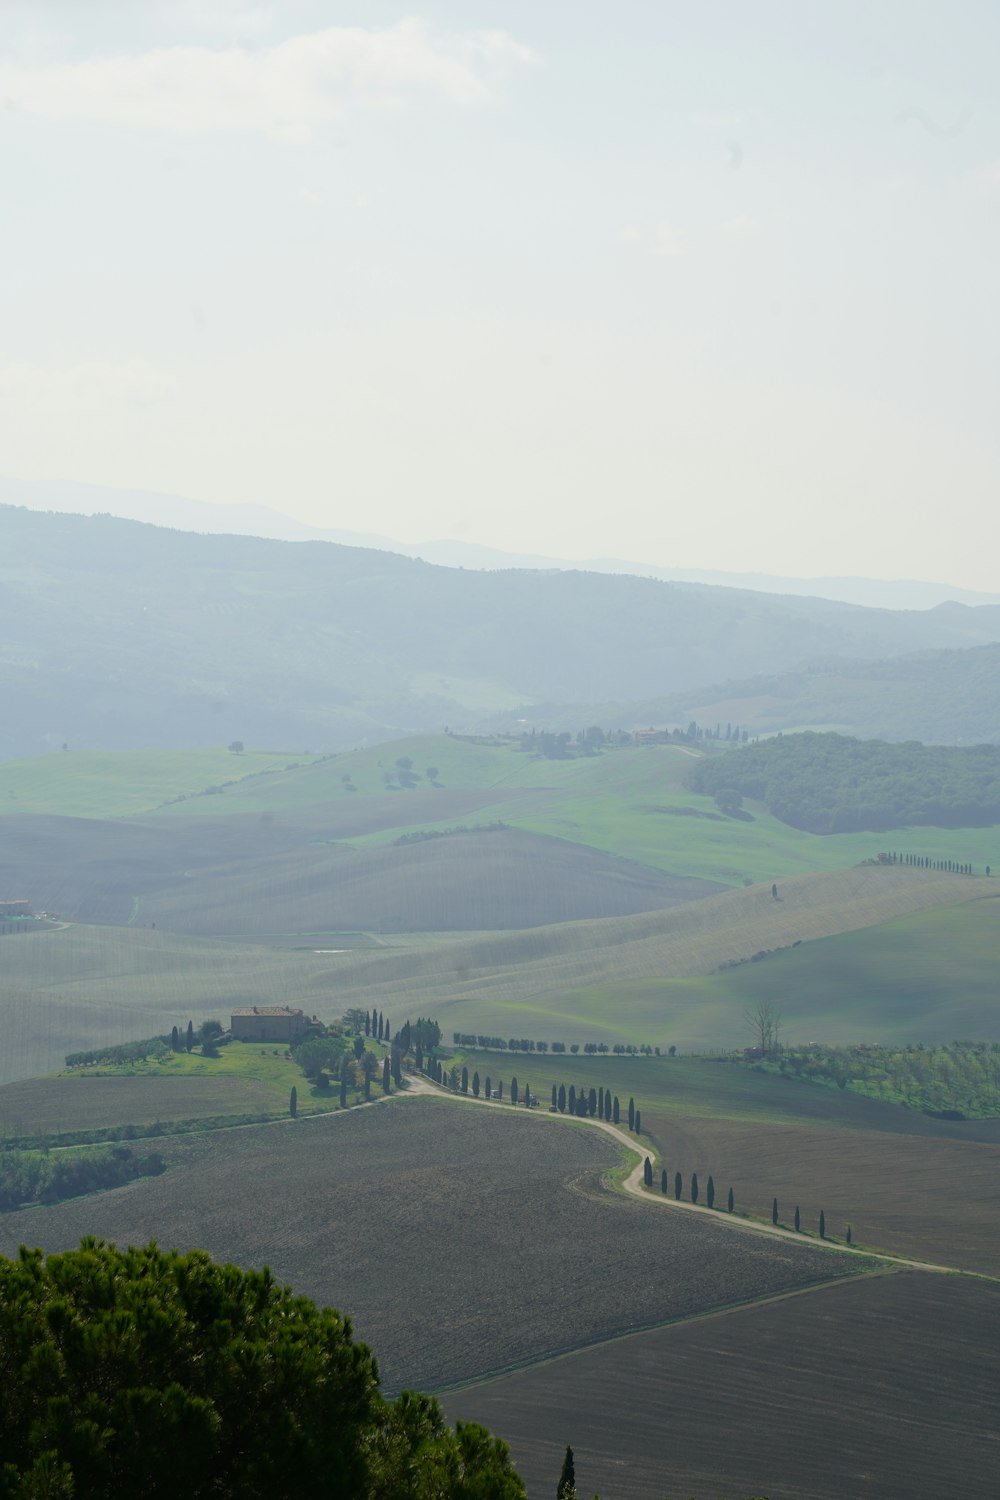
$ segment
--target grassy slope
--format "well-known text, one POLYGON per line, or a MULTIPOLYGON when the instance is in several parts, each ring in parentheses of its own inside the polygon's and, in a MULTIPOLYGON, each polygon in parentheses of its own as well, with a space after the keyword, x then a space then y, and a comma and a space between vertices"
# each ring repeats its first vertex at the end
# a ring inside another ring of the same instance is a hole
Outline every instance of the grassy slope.
MULTIPOLYGON (((149 811, 172 799, 196 796, 208 787, 264 773, 282 772, 293 759, 309 759, 278 752, 247 751, 237 754, 222 748, 195 750, 140 750, 116 752, 73 750, 4 763, 0 769, 0 813, 53 813, 65 816, 97 819, 116 818, 149 811)), ((210 807, 220 799, 211 795, 203 799, 210 807)))
MULTIPOLYGON (((809 961, 803 950, 714 977, 707 984, 664 986, 663 977, 705 974, 726 959, 945 906, 959 896, 978 897, 986 883, 917 871, 868 868, 787 881, 782 900, 773 902, 769 887, 741 890, 662 912, 513 932, 436 940, 426 936, 370 949, 328 953, 225 943, 140 928, 72 927, 1 938, 0 1004, 5 1018, 4 1079, 51 1071, 68 1051, 159 1033, 190 1018, 225 1015, 234 1004, 291 1003, 330 1019, 350 1005, 379 1005, 395 1024, 419 1012, 436 1014, 445 1029, 548 1039, 630 1041, 691 1046, 740 1044, 744 989, 794 957, 797 975, 807 974, 809 961)), ((995 1029, 995 1006, 988 983, 996 955, 988 919, 950 917, 944 911, 934 940, 946 954, 976 936, 979 989, 971 983, 963 1033, 989 1038, 995 1029)), ((891 1039, 905 1033, 906 987, 887 991, 879 1010, 853 1010, 849 1035, 891 1039)), ((925 992, 922 1012, 926 1039, 954 1033, 954 989, 942 962, 939 988, 925 992)), ((808 1012, 808 1029, 835 1039, 843 991, 832 986, 827 1009, 808 1012)), ((342 946, 337 940, 315 941, 317 948, 342 946)))

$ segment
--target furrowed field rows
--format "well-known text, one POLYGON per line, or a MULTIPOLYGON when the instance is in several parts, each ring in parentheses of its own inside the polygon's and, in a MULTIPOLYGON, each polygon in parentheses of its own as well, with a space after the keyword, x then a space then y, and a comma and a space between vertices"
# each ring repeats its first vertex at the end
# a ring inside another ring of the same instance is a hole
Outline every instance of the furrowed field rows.
POLYGON ((567 1442, 574 1447, 579 1491, 625 1500, 648 1500, 654 1495, 766 1495, 772 1500, 837 1500, 864 1493, 886 1500, 940 1500, 946 1496, 984 1496, 995 1494, 1000 1388, 1000 1287, 974 1280, 906 1272, 836 1285, 776 1302, 640 1334, 446 1397, 449 1416, 484 1422, 507 1437, 531 1494, 553 1492, 567 1442))
POLYGON ((162 1141, 169 1171, 119 1190, 0 1217, 0 1251, 9 1255, 22 1241, 59 1250, 91 1232, 123 1244, 155 1239, 163 1246, 198 1247, 247 1267, 266 1263, 297 1290, 350 1313, 359 1334, 379 1348, 385 1384, 440 1387, 672 1319, 860 1271, 865 1262, 760 1235, 726 1232, 692 1215, 652 1213, 647 1205, 606 1192, 599 1178, 619 1161, 615 1145, 588 1127, 557 1126, 507 1111, 458 1107, 445 1101, 416 1098, 327 1117, 162 1141))

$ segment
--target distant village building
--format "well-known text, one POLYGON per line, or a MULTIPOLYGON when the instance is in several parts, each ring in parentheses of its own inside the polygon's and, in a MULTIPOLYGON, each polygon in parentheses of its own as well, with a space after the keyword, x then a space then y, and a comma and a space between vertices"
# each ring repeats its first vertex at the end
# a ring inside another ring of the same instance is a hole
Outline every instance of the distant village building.
POLYGON ((231 1013, 231 1035, 234 1040, 257 1042, 278 1042, 293 1043, 305 1036, 312 1023, 302 1010, 283 1006, 235 1008, 231 1013))

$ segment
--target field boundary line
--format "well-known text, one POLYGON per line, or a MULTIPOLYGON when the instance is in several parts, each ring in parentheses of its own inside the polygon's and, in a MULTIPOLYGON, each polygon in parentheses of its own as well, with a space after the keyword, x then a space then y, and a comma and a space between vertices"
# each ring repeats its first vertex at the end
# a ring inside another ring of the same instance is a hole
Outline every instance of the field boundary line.
MULTIPOLYGON (((705 1310, 656 1321, 632 1328, 624 1332, 594 1339, 574 1347, 503 1366, 483 1377, 475 1377, 436 1388, 430 1393, 437 1396, 480 1387, 508 1377, 523 1370, 563 1361, 578 1353, 625 1341, 644 1334, 730 1316, 744 1311, 748 1312, 790 1299, 856 1285, 858 1277, 838 1276, 817 1281, 776 1293, 771 1293, 719 1305, 705 1310)), ((917 1274, 903 1268, 877 1267, 864 1274, 864 1280, 885 1279, 896 1275, 917 1274)))

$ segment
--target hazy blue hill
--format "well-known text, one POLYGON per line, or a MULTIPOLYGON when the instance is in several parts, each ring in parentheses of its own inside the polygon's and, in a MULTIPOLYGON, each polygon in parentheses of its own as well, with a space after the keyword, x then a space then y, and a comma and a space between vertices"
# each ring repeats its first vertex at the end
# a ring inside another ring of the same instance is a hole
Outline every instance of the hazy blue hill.
MULTIPOLYGON (((800 669, 721 682, 696 691, 633 701, 567 706, 563 704, 539 705, 524 711, 529 720, 553 729, 572 728, 588 723, 654 724, 695 721, 710 726, 737 723, 756 736, 804 728, 834 729, 857 737, 954 745, 1000 742, 1000 645, 989 644, 961 649, 919 651, 881 660, 817 659, 800 669)), ((501 724, 514 717, 498 716, 501 724)))
POLYGON ((1000 608, 944 607, 924 613, 875 610, 818 600, 591 573, 469 572, 367 549, 177 532, 112 518, 53 515, 0 506, 0 683, 4 691, 0 752, 6 759, 60 743, 113 748, 218 744, 233 738, 260 745, 333 748, 451 724, 461 726, 518 703, 643 699, 657 693, 691 692, 698 683, 761 672, 776 673, 822 655, 885 656, 921 647, 980 644, 1000 637, 1000 608))

